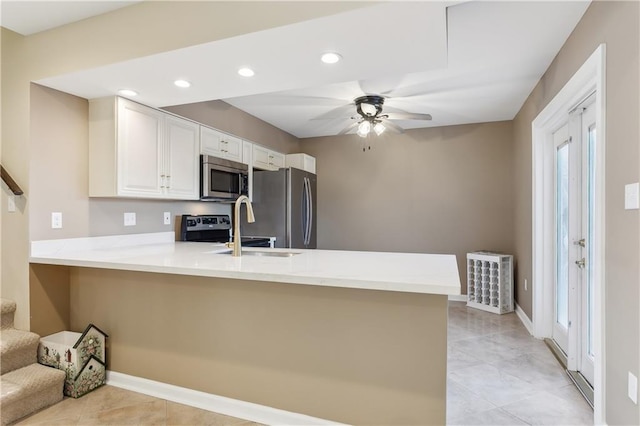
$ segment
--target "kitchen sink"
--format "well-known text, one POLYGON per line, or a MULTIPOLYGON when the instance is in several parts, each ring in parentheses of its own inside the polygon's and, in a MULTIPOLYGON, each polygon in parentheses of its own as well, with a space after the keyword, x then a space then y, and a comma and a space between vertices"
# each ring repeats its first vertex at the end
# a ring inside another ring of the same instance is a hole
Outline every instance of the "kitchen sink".
MULTIPOLYGON (((248 251, 242 250, 242 256, 254 256, 277 257, 292 257, 296 255, 301 254, 301 252, 278 251, 264 250, 254 250, 248 251)), ((219 253, 217 254, 222 254, 231 255, 231 251, 219 253)))
POLYGON ((243 251, 242 254, 243 256, 247 255, 252 256, 258 256, 279 257, 292 257, 296 255, 301 254, 300 252, 294 252, 274 251, 243 251))

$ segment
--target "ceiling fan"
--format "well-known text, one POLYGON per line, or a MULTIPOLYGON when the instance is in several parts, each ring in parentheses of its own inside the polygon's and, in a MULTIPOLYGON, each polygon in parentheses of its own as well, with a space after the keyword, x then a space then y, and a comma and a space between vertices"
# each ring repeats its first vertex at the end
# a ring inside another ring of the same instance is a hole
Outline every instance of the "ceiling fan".
POLYGON ((411 113, 396 109, 392 112, 383 112, 383 108, 385 97, 378 95, 366 95, 356 98, 354 101, 358 115, 352 116, 351 120, 357 120, 350 124, 337 134, 342 135, 348 133, 357 127, 357 134, 362 137, 366 137, 372 130, 379 136, 388 128, 402 134, 404 130, 399 126, 390 120, 432 120, 431 114, 425 114, 411 113))

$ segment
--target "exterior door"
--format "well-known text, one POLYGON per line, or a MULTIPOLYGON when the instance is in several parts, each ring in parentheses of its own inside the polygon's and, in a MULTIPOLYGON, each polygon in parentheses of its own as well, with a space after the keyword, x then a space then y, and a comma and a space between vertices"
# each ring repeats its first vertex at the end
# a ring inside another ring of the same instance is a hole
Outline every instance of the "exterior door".
POLYGON ((554 168, 555 172, 554 187, 555 205, 555 244, 554 317, 553 338, 556 343, 567 355, 567 369, 580 372, 589 383, 593 384, 594 364, 593 340, 594 292, 594 266, 595 160, 596 145, 595 108, 592 97, 585 101, 570 114, 569 121, 554 133, 553 137, 555 150, 554 168))
POLYGON ((569 295, 571 266, 570 261, 570 225, 574 222, 570 220, 570 197, 571 193, 570 158, 572 153, 568 122, 555 132, 553 136, 555 151, 555 180, 555 186, 555 256, 554 307, 553 339, 566 355, 569 351, 569 295))
POLYGON ((580 320, 579 352, 577 369, 593 387, 594 380, 594 312, 595 302, 594 298, 595 276, 594 266, 595 262, 594 246, 595 228, 595 180, 596 125, 595 104, 592 102, 582 109, 580 115, 582 158, 582 227, 581 231, 583 243, 578 245, 580 251, 578 263, 581 267, 579 294, 580 320))

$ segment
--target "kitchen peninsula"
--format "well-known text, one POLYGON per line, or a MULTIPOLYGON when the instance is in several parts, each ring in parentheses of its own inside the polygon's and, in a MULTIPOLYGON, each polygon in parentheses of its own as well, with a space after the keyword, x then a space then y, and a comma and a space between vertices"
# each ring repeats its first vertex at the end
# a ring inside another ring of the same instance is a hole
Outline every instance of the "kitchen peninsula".
POLYGON ((388 253, 321 250, 291 250, 289 257, 253 256, 247 248, 241 258, 233 258, 222 244, 174 242, 172 233, 32 242, 31 261, 33 272, 48 265, 69 269, 70 328, 78 330, 93 322, 110 333, 110 366, 112 371, 329 420, 353 424, 444 424, 446 403, 447 315, 447 295, 460 294, 460 283, 455 256, 408 253, 388 253))

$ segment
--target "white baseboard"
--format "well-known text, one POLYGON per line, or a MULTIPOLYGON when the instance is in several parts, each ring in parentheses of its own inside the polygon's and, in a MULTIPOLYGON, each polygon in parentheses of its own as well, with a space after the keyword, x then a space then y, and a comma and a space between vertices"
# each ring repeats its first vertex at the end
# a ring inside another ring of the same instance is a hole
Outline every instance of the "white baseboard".
POLYGON ((518 317, 521 321, 527 330, 532 336, 533 334, 533 324, 532 322, 525 313, 520 306, 516 303, 515 306, 515 312, 518 317))
POLYGON ((449 301, 459 301, 466 302, 467 300, 467 295, 449 295, 448 298, 449 301))
POLYGON ((189 389, 112 371, 107 371, 107 384, 113 386, 205 410, 264 424, 272 425, 344 425, 339 423, 252 403, 189 389))

